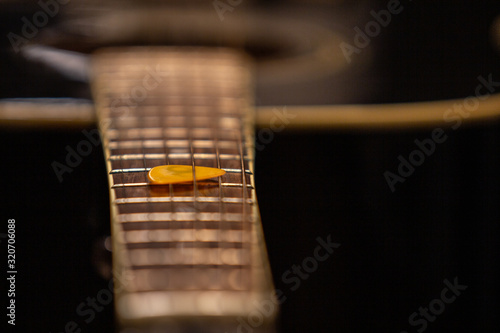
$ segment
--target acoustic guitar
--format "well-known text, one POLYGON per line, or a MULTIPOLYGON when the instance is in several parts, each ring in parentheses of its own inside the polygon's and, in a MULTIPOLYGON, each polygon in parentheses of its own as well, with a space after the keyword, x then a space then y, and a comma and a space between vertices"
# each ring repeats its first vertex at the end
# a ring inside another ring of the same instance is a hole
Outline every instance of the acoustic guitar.
MULTIPOLYGON (((405 97, 390 97, 394 104, 352 104, 350 98, 363 102, 377 88, 375 84, 360 92, 345 92, 339 82, 357 82, 369 73, 374 51, 368 46, 353 65, 348 63, 337 46, 348 37, 306 23, 277 39, 300 46, 295 52, 261 33, 269 23, 275 32, 293 25, 277 18, 274 26, 263 18, 248 19, 257 32, 245 41, 229 42, 242 12, 251 8, 232 5, 223 22, 211 4, 207 15, 185 8, 116 10, 100 15, 89 15, 96 7, 69 9, 60 23, 40 34, 21 54, 13 54, 10 44, 3 50, 5 81, 1 112, 5 180, 4 219, 16 219, 16 326, 9 329, 57 332, 250 332, 273 331, 277 320, 278 331, 401 331, 492 330, 498 305, 494 284, 498 275, 498 121, 497 74, 493 71, 476 71, 472 80, 443 94, 441 101, 401 103, 405 97), (217 167, 226 171, 223 177, 186 184, 150 185, 146 174, 152 167, 165 164, 217 167), (96 38, 72 40, 76 30, 101 28, 106 21, 110 30, 96 38), (257 130, 253 133, 252 80, 257 80, 257 130), (468 111, 465 97, 474 97, 477 85, 483 98, 468 111), (306 91, 314 104, 339 103, 331 106, 301 106, 306 91), (322 37, 308 47, 300 33, 322 37), (188 29, 202 17, 212 17, 205 26, 188 29), (215 29, 220 39, 208 41, 209 29, 215 29), (170 30, 177 41, 161 41, 170 30), (182 12, 191 14, 189 25, 179 16, 182 12), (339 91, 319 94, 330 84, 339 91), (290 81, 299 75, 306 82, 301 84, 290 81), (463 105, 462 113, 453 111, 454 105, 463 105), (287 50, 291 58, 279 56, 287 50), (283 104, 273 103, 284 96, 283 104)), ((309 5, 311 17, 322 17, 319 11, 340 6, 309 5)), ((495 64, 497 54, 491 50, 491 58, 477 54, 495 64)), ((373 38, 371 46, 384 46, 382 39, 373 38)), ((369 102, 388 102, 388 96, 369 102)))

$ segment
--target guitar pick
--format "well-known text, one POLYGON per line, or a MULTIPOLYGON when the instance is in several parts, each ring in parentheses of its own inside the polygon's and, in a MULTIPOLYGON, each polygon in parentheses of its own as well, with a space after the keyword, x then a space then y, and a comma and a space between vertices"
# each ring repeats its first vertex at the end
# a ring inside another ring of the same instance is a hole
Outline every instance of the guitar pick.
MULTIPOLYGON (((156 185, 161 185, 182 183, 193 182, 193 170, 192 166, 182 165, 163 165, 161 166, 157 166, 151 169, 148 174, 148 178, 151 184, 156 185)), ((197 181, 204 180, 224 175, 226 171, 216 168, 196 166, 194 172, 197 181)))

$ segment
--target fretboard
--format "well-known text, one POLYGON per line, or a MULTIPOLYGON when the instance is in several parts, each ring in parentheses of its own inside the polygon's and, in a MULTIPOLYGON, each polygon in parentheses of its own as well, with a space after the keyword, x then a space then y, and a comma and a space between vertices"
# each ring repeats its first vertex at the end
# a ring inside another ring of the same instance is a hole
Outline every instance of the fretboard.
MULTIPOLYGON (((123 285, 115 287, 117 318, 126 325, 204 317, 234 319, 252 313, 261 302, 273 301, 271 281, 254 188, 253 169, 253 140, 250 66, 245 56, 234 51, 217 49, 165 48, 104 49, 93 56, 93 91, 108 169, 112 215, 113 263, 114 274, 128 277, 123 285), (157 165, 181 165, 214 167, 224 169, 227 173, 219 178, 186 184, 164 185, 149 185, 146 172, 157 165)), ((272 320, 274 312, 265 319, 272 320)))

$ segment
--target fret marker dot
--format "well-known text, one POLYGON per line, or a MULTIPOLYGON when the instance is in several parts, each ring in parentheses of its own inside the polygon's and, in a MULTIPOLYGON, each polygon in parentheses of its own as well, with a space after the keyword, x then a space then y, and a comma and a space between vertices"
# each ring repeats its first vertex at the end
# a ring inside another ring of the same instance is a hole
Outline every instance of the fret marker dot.
MULTIPOLYGON (((162 185, 193 182, 193 170, 192 166, 180 165, 163 165, 161 166, 157 166, 151 169, 147 175, 151 185, 162 185)), ((205 167, 196 166, 194 172, 197 181, 204 180, 221 176, 225 174, 225 171, 217 168, 205 167)))

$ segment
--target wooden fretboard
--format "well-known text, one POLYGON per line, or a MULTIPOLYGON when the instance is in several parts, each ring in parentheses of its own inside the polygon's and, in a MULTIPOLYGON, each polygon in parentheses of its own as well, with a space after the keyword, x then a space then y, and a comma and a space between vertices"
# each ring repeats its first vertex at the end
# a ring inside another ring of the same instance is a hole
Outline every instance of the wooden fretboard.
MULTIPOLYGON (((118 319, 125 325, 139 326, 151 322, 192 320, 196 318, 224 318, 228 320, 247 316, 258 308, 259 303, 273 301, 271 281, 254 188, 253 169, 253 133, 249 62, 244 55, 224 49, 184 48, 153 48, 104 49, 93 56, 93 89, 109 176, 112 218, 113 260, 114 273, 129 277, 124 284, 115 286, 115 302, 118 319), (196 182, 186 185, 148 185, 147 173, 152 167, 168 164, 216 167, 226 170, 226 174, 218 179, 196 182)), ((275 311, 264 319, 271 322, 275 311)))

